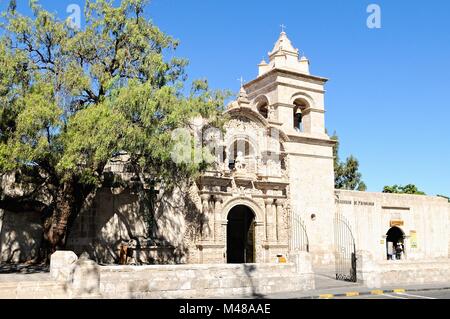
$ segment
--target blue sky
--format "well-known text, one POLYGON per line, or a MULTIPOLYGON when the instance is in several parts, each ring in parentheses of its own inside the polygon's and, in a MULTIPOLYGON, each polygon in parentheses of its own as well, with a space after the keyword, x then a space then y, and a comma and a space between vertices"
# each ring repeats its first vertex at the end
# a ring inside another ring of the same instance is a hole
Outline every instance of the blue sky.
MULTIPOLYGON (((310 60, 312 74, 329 78, 326 99, 326 125, 329 132, 337 131, 341 141, 341 158, 353 154, 359 159, 362 173, 369 191, 381 191, 384 185, 413 183, 428 194, 450 194, 450 96, 450 0, 416 1, 310 0, 280 1, 275 5, 273 1, 201 0, 153 0, 146 13, 162 30, 182 41, 176 54, 190 60, 188 71, 190 78, 207 78, 212 88, 222 88, 238 91, 239 85, 237 79, 241 76, 248 81, 256 77, 258 63, 272 48, 280 32, 280 24, 284 24, 289 38, 310 60), (372 3, 380 5, 382 12, 382 29, 370 29, 366 27, 367 6, 372 3)), ((43 6, 65 18, 67 5, 75 3, 84 4, 84 0, 40 0, 43 6)), ((19 10, 24 11, 29 0, 18 0, 19 10)), ((0 0, 0 9, 4 8, 8 0, 0 0)))

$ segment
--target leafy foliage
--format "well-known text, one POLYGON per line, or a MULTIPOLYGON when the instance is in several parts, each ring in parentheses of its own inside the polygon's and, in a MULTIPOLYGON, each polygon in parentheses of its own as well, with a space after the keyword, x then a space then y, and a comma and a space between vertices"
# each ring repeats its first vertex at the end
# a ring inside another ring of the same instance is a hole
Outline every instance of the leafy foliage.
POLYGON ((339 139, 336 133, 331 137, 336 143, 333 149, 334 161, 335 183, 335 188, 338 189, 354 190, 361 191, 366 191, 367 189, 366 185, 362 180, 362 175, 359 171, 359 163, 357 159, 353 156, 348 157, 345 162, 341 162, 339 156, 339 139))
POLYGON ((383 193, 405 194, 425 195, 427 195, 426 194, 418 189, 416 185, 410 184, 403 186, 396 185, 390 186, 385 186, 383 190, 383 193))
MULTIPOLYGON (((210 125, 220 127, 224 120, 221 116, 227 92, 209 90, 206 80, 194 81, 190 93, 184 94, 186 60, 179 58, 165 59, 164 54, 175 50, 179 43, 142 16, 148 0, 123 0, 117 7, 109 0, 86 1, 86 24, 83 30, 72 29, 68 21, 62 21, 41 7, 36 0, 29 3, 33 13, 32 17, 20 15, 13 0, 7 12, 3 13, 3 35, 0 39, 0 174, 17 173, 35 187, 23 197, 35 200, 35 194, 45 194, 47 211, 50 210, 49 239, 53 246, 59 241, 63 245, 67 222, 78 210, 76 201, 80 202, 103 183, 103 170, 109 159, 117 154, 126 152, 137 176, 144 182, 146 177, 157 178, 168 187, 179 180, 192 177, 206 167, 205 162, 176 163, 171 160, 172 143, 171 134, 177 128, 189 127, 193 118, 202 118, 210 125), (59 236, 51 238, 56 229, 59 236)), ((0 209, 9 199, 2 195, 0 209)))

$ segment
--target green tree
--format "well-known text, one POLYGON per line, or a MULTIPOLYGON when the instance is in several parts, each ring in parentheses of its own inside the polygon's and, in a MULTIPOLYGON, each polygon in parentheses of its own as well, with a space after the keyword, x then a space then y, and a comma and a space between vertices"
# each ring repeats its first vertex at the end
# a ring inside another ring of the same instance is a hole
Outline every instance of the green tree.
POLYGON ((341 162, 339 156, 339 139, 335 132, 334 135, 330 138, 336 141, 335 145, 333 148, 334 162, 335 184, 335 189, 341 189, 363 191, 367 190, 366 184, 362 181, 362 175, 359 171, 359 163, 357 159, 353 156, 348 157, 345 162, 341 162))
POLYGON ((397 185, 389 186, 385 186, 383 190, 383 193, 405 194, 425 195, 427 195, 426 194, 418 189, 416 185, 410 184, 403 186, 397 185))
POLYGON ((2 34, 0 41, 0 176, 5 179, 15 174, 15 184, 22 192, 11 193, 0 189, 0 208, 18 212, 33 210, 42 213, 44 224, 44 240, 50 252, 65 247, 68 229, 85 202, 105 181, 104 168, 110 158, 124 151, 130 156, 130 164, 142 185, 158 181, 166 187, 195 176, 207 166, 206 160, 181 163, 174 162, 171 157, 173 147, 172 132, 178 128, 188 127, 194 118, 202 117, 209 125, 220 127, 223 123, 222 113, 226 92, 210 90, 206 81, 194 81, 190 93, 183 93, 186 80, 185 67, 188 61, 179 58, 165 59, 163 53, 174 51, 179 44, 176 40, 160 31, 152 22, 144 18, 143 13, 148 0, 124 0, 116 7, 111 0, 86 1, 86 24, 83 30, 72 30, 68 21, 62 21, 40 6, 36 0, 30 0, 33 16, 25 16, 16 11, 15 1, 11 1, 9 9, 3 13, 2 34))

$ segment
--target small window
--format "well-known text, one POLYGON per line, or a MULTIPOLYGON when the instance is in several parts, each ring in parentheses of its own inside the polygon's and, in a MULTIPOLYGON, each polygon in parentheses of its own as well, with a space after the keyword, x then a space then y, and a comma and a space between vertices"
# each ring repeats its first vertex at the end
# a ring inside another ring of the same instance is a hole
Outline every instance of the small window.
POLYGON ((264 104, 258 108, 260 109, 258 110, 261 115, 265 118, 267 119, 268 117, 268 108, 266 104, 264 104))
POLYGON ((306 103, 301 100, 299 100, 294 102, 293 115, 293 119, 294 129, 299 132, 304 132, 305 111, 307 107, 306 103))
POLYGON ((265 96, 261 96, 256 99, 256 107, 259 113, 266 119, 268 119, 269 115, 269 103, 266 97, 265 96))
POLYGON ((303 132, 303 117, 302 110, 300 107, 296 106, 294 109, 294 128, 296 131, 303 132))

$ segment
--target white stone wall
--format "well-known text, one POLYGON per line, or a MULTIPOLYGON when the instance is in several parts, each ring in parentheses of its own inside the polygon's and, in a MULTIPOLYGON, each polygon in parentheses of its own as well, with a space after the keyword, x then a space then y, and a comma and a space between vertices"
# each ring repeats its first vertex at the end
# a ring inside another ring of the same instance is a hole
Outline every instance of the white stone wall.
POLYGON ((289 155, 290 181, 290 200, 292 207, 292 214, 299 217, 304 221, 309 241, 310 252, 315 266, 328 266, 334 264, 333 245, 333 226, 334 206, 333 202, 334 182, 332 173, 333 171, 333 163, 331 158, 320 158, 298 155, 289 155), (315 218, 311 217, 315 214, 315 218))
POLYGON ((357 250, 363 250, 371 252, 375 260, 386 260, 386 234, 391 227, 390 224, 391 220, 401 220, 404 224, 398 227, 405 233, 405 254, 407 260, 414 260, 440 258, 447 258, 449 253, 449 231, 448 204, 447 200, 438 197, 361 192, 336 190, 337 197, 336 210, 349 221, 355 237, 357 250), (411 234, 415 231, 417 235, 417 248, 413 248, 411 234))
MULTIPOLYGON (((448 229, 448 256, 450 259, 450 227, 448 229)), ((448 225, 450 226, 450 204, 449 202, 448 209, 448 225)))
POLYGON ((314 277, 312 273, 297 273, 294 264, 258 264, 236 265, 212 265, 147 266, 139 267, 127 266, 123 267, 119 266, 100 267, 100 274, 101 278, 100 291, 104 297, 118 298, 189 298, 224 297, 248 295, 255 295, 300 290, 298 291, 314 289, 314 277))
POLYGON ((404 285, 411 285, 439 283, 450 283, 450 261, 445 258, 439 259, 417 260, 411 260, 383 261, 375 260, 370 252, 359 251, 357 254, 358 261, 357 266, 357 273, 358 281, 363 283, 369 288, 383 288, 404 285))
POLYGON ((236 296, 261 296, 265 294, 292 291, 303 291, 315 289, 314 279, 309 258, 303 258, 297 266, 291 263, 283 264, 252 264, 230 265, 217 264, 203 265, 165 265, 143 266, 99 266, 89 259, 83 258, 73 261, 73 251, 56 252, 51 258, 51 274, 55 274, 54 279, 64 284, 69 297, 136 298, 212 298, 236 296))

